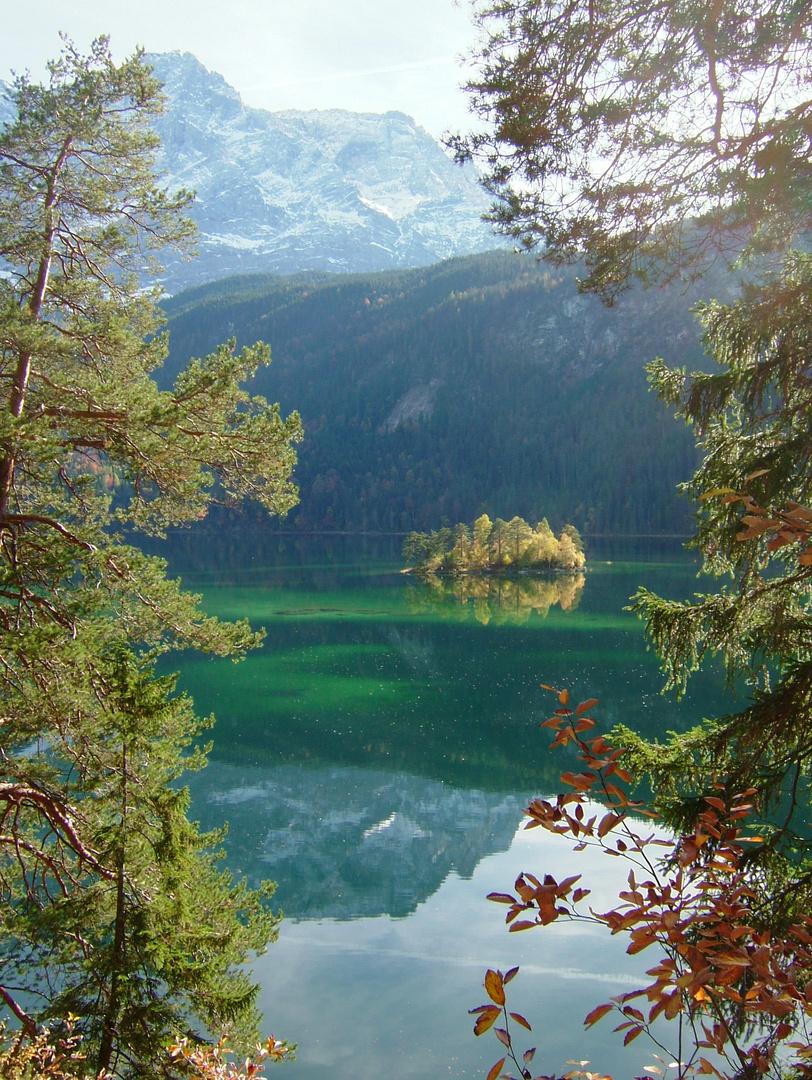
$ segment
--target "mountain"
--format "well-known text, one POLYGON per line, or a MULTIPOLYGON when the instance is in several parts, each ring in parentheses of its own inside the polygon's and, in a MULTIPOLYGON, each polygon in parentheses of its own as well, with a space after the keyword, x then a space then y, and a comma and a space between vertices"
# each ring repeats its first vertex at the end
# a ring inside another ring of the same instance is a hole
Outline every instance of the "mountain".
POLYGON ((489 203, 472 170, 456 167, 438 142, 404 113, 358 114, 340 110, 270 112, 245 106, 237 92, 219 75, 209 71, 189 52, 149 55, 148 59, 166 92, 169 107, 155 127, 163 142, 159 164, 169 188, 185 187, 197 193, 190 213, 200 229, 199 258, 189 263, 167 254, 165 287, 171 292, 202 282, 253 271, 292 273, 300 271, 364 272, 427 265, 449 257, 493 248, 498 242, 479 218, 489 203))
MULTIPOLYGON (((705 362, 690 305, 698 297, 679 288, 628 292, 609 310, 594 297, 578 295, 573 271, 552 269, 528 256, 492 251, 417 269, 368 275, 311 274, 237 278, 190 291, 168 301, 171 356, 161 379, 166 380, 191 356, 202 356, 231 336, 244 345, 262 339, 271 345, 274 361, 253 380, 252 390, 280 403, 283 412, 299 409, 306 429, 296 474, 302 501, 285 526, 312 529, 407 531, 473 519, 483 512, 508 519, 517 514, 534 523, 546 515, 555 529, 568 521, 590 533, 684 533, 692 531, 691 506, 676 496, 676 485, 691 476, 697 461, 692 433, 649 393, 643 364, 659 354, 670 363, 697 366, 705 362)), ((702 283, 723 299, 733 286, 722 279, 702 283)))

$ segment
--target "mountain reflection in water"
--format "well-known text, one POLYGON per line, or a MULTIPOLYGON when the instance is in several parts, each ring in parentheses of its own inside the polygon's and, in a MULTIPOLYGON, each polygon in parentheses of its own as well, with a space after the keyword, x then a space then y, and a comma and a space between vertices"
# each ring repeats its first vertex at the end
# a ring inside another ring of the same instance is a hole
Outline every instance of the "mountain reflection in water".
POLYGON ((206 830, 229 820, 229 864, 255 886, 264 877, 278 882, 276 898, 288 917, 348 919, 382 915, 405 917, 428 899, 453 870, 462 879, 469 879, 483 856, 508 850, 528 801, 515 794, 497 794, 456 788, 440 781, 412 775, 346 767, 313 767, 286 765, 270 768, 248 767, 215 762, 191 779, 195 813, 206 830))

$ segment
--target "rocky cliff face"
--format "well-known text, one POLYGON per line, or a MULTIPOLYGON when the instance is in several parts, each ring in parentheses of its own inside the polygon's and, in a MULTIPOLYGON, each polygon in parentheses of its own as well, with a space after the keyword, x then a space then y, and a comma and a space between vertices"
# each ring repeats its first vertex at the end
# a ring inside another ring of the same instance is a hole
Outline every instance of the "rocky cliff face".
POLYGON ((191 262, 168 259, 165 285, 170 292, 237 273, 264 271, 287 274, 307 270, 362 272, 427 265, 448 257, 484 250, 498 243, 480 217, 488 203, 472 171, 456 167, 439 144, 403 113, 357 114, 339 110, 273 113, 248 107, 222 77, 209 71, 188 53, 150 55, 149 60, 164 85, 170 105, 157 126, 163 145, 160 163, 169 187, 194 189, 196 197, 191 213, 200 230, 199 258, 191 262))

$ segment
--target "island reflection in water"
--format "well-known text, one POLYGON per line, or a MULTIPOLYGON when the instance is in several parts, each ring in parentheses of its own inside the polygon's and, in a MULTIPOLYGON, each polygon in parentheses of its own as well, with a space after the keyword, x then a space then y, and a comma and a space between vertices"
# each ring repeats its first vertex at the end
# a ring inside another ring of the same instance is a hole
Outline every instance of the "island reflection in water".
POLYGON ((404 595, 412 611, 418 613, 437 607, 445 609, 450 617, 464 620, 472 615, 482 625, 524 624, 534 614, 545 618, 552 607, 557 606, 566 612, 573 611, 578 607, 586 580, 584 573, 528 574, 513 576, 501 574, 471 574, 453 576, 441 576, 422 573, 415 582, 406 587, 404 595))

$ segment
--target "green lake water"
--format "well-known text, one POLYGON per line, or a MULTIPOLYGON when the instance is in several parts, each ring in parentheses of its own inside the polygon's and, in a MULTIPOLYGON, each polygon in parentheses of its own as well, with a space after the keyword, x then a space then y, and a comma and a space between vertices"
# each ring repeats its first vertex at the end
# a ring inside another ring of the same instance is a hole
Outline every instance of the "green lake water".
POLYGON ((640 977, 655 957, 626 958, 622 942, 587 926, 556 926, 509 936, 503 923, 504 909, 485 900, 488 891, 508 891, 519 871, 584 874, 597 910, 609 904, 629 868, 598 853, 580 853, 539 830, 522 831, 522 810, 531 796, 557 791, 557 777, 572 761, 548 750, 549 733, 538 728, 554 706, 540 682, 569 687, 576 698, 599 697, 595 717, 607 727, 620 720, 652 737, 683 728, 720 709, 721 680, 711 672, 696 676, 686 701, 661 696, 658 663, 646 649, 641 623, 623 608, 638 584, 679 599, 699 590, 695 563, 675 544, 590 547, 588 572, 580 578, 476 582, 423 584, 399 572, 398 538, 231 537, 175 539, 169 547, 170 570, 202 596, 206 611, 224 618, 247 618, 267 631, 265 645, 239 664, 198 656, 181 657, 182 686, 193 695, 199 712, 217 714, 210 767, 190 779, 194 815, 206 829, 230 821, 226 846, 230 868, 254 882, 270 877, 286 917, 277 943, 255 962, 267 1032, 299 1043, 298 1060, 282 1069, 293 1080, 483 1076, 499 1055, 492 1033, 475 1039, 467 1010, 484 1003, 484 969, 520 965, 512 1005, 535 1024, 521 1046, 537 1046, 536 1071, 561 1073, 568 1059, 590 1059, 591 1068, 631 1077, 654 1059, 642 1039, 624 1052, 608 1018, 587 1034, 581 1024, 586 1012, 640 977))

